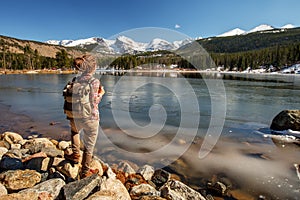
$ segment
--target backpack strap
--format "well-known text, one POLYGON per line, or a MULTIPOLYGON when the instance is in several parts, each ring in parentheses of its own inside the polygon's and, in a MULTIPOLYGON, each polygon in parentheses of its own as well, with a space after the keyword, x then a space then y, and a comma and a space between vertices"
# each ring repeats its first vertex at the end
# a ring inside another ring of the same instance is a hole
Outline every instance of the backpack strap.
MULTIPOLYGON (((94 95, 94 91, 95 93, 93 86, 92 87, 92 82, 96 80, 94 77, 91 77, 88 81, 88 82, 90 89, 90 94, 92 94, 94 95)), ((90 96, 90 102, 92 109, 94 109, 93 96, 91 95, 90 96)))

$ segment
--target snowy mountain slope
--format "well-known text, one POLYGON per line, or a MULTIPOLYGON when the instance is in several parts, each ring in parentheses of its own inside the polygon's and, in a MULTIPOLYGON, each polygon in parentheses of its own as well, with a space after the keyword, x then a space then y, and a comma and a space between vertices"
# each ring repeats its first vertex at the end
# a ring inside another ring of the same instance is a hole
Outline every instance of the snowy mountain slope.
POLYGON ((110 47, 115 51, 113 52, 120 53, 132 53, 138 51, 138 52, 143 51, 145 51, 146 44, 144 43, 136 42, 130 38, 124 36, 120 36, 116 38, 115 42, 110 45, 110 47))
POLYGON ((165 50, 170 49, 170 50, 175 49, 175 46, 171 43, 165 40, 157 38, 153 39, 146 47, 146 51, 153 51, 159 49, 165 50))
POLYGON ((281 27, 277 28, 274 27, 267 24, 262 24, 258 26, 257 26, 252 29, 248 31, 243 30, 239 28, 236 28, 222 34, 215 36, 218 37, 222 37, 233 36, 247 34, 255 32, 260 32, 267 31, 275 29, 286 29, 295 28, 295 26, 291 24, 287 24, 281 27))
POLYGON ((218 37, 224 37, 231 36, 240 35, 245 33, 247 32, 239 28, 235 28, 235 29, 229 31, 217 36, 218 37))
POLYGON ((291 24, 287 24, 283 26, 282 25, 281 29, 286 29, 295 28, 295 26, 291 24))
POLYGON ((266 24, 262 24, 246 32, 247 34, 250 33, 263 31, 270 30, 274 29, 274 27, 266 24))
POLYGON ((114 53, 121 54, 126 53, 143 52, 147 51, 168 50, 174 50, 188 43, 194 41, 190 39, 187 39, 180 41, 169 42, 165 40, 158 38, 154 39, 148 43, 137 42, 125 36, 119 36, 114 40, 110 40, 102 38, 94 37, 85 39, 73 40, 64 40, 60 41, 52 40, 46 41, 46 43, 51 44, 64 46, 68 47, 72 47, 79 46, 84 48, 87 45, 93 44, 97 44, 94 50, 101 53, 107 53, 111 54, 114 53))

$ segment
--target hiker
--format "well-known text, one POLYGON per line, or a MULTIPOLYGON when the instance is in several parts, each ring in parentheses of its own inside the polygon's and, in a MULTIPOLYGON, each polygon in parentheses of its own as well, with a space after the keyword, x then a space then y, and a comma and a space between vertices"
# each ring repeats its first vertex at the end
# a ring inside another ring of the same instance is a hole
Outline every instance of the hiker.
POLYGON ((74 59, 74 67, 80 71, 81 75, 74 77, 72 81, 65 86, 63 95, 65 99, 64 107, 64 111, 67 116, 67 118, 70 122, 71 130, 72 154, 65 154, 65 158, 75 163, 79 163, 81 158, 80 151, 80 137, 79 132, 83 130, 83 154, 81 162, 80 178, 84 178, 90 176, 96 172, 89 168, 93 158, 93 150, 98 136, 99 120, 100 120, 98 106, 105 92, 105 91, 99 80, 93 77, 96 70, 96 61, 94 57, 90 55, 85 55, 74 59))

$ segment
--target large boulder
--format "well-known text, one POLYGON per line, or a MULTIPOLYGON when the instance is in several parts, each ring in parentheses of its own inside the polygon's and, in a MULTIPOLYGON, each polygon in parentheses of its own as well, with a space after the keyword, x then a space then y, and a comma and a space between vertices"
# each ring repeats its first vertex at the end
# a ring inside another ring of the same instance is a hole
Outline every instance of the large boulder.
POLYGON ((117 179, 109 178, 107 179, 102 179, 102 181, 100 186, 100 190, 96 192, 92 195, 87 198, 87 200, 117 200, 115 199, 122 200, 131 200, 130 196, 127 190, 122 183, 117 179))
POLYGON ((26 190, 22 190, 18 193, 24 194, 24 195, 32 192, 33 193, 38 193, 40 194, 44 192, 48 193, 53 199, 57 199, 63 186, 65 185, 65 183, 62 179, 58 178, 53 178, 55 179, 51 179, 38 184, 31 188, 25 189, 26 190))
POLYGON ((96 174, 93 175, 85 178, 78 181, 75 181, 63 186, 64 196, 66 200, 82 200, 89 196, 92 191, 98 186, 99 186, 101 182, 101 178, 96 174))
POLYGON ((30 191, 32 192, 22 193, 13 193, 1 196, 1 200, 54 200, 54 198, 47 192, 43 192, 39 193, 35 192, 30 191))
POLYGON ((10 170, 0 174, 0 181, 8 190, 13 191, 24 189, 32 187, 41 181, 41 174, 35 171, 36 170, 31 170, 25 169, 27 170, 10 170))
POLYGON ((273 120, 270 128, 273 130, 277 130, 279 131, 286 130, 290 129, 296 131, 300 131, 300 110, 282 110, 278 115, 277 114, 273 120))

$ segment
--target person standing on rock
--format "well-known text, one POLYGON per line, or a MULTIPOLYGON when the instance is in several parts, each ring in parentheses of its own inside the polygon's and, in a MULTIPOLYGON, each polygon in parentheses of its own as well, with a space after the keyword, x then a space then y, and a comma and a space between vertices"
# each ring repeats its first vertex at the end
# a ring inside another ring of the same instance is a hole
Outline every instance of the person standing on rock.
POLYGON ((72 81, 67 84, 64 89, 63 94, 65 100, 64 105, 64 111, 67 117, 70 122, 71 130, 72 154, 65 154, 65 158, 75 163, 79 163, 81 158, 80 149, 80 137, 79 132, 83 130, 83 154, 81 162, 80 178, 84 178, 98 172, 96 172, 89 168, 93 158, 93 151, 97 140, 100 117, 99 116, 98 104, 99 104, 105 91, 99 80, 93 77, 96 70, 96 59, 90 55, 86 55, 74 59, 74 67, 80 71, 81 75, 74 77, 72 81))

